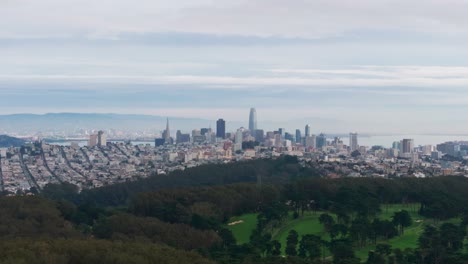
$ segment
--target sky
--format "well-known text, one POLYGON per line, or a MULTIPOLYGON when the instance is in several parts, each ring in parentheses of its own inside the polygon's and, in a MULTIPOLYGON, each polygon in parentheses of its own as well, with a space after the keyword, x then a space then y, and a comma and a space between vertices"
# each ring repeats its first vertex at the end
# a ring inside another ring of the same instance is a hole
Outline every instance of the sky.
POLYGON ((352 0, 236 0, 173 0, 126 0, 0 0, 0 114, 65 112, 145 114, 176 117, 191 117, 214 120, 221 118, 248 123, 249 107, 257 108, 259 127, 284 123, 290 129, 308 124, 316 131, 342 133, 352 131, 363 133, 431 133, 468 134, 468 17, 468 1, 442 0, 352 0))

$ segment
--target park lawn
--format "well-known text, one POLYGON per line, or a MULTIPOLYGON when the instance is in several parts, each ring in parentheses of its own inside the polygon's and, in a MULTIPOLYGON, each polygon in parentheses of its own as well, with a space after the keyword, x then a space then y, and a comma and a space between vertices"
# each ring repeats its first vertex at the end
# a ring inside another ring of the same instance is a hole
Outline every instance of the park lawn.
POLYGON ((397 212, 404 210, 408 211, 414 221, 422 218, 418 213, 419 208, 419 204, 406 204, 408 205, 400 204, 389 204, 387 205, 382 205, 380 214, 378 215, 380 219, 385 220, 391 220, 392 216, 397 212))
POLYGON ((227 228, 233 233, 238 245, 243 244, 250 242, 250 237, 257 224, 257 215, 259 214, 244 214, 246 215, 238 216, 234 217, 230 219, 229 223, 235 222, 238 221, 242 221, 244 222, 233 225, 229 226, 228 224, 227 228))
MULTIPOLYGON (((273 240, 277 240, 281 243, 282 247, 281 248, 284 255, 286 245, 287 237, 291 229, 292 230, 296 230, 300 237, 304 235, 315 235, 320 236, 326 240, 330 240, 329 235, 324 232, 323 227, 319 222, 319 218, 322 212, 313 213, 311 212, 306 212, 305 214, 297 219, 294 219, 290 221, 285 225, 277 231, 273 233, 273 240)), ((333 214, 329 214, 332 216, 335 218, 333 214)))
MULTIPOLYGON (((404 205, 397 204, 388 206, 388 212, 385 213, 385 209, 382 205, 382 212, 379 216, 380 219, 391 219, 393 213, 402 210, 406 210, 410 213, 413 223, 410 227, 406 228, 403 235, 395 237, 386 241, 381 240, 376 243, 385 243, 391 245, 393 249, 397 248, 403 250, 407 248, 411 248, 413 249, 418 248, 418 240, 420 236, 424 230, 425 225, 429 224, 433 224, 440 225, 444 223, 448 223, 459 224, 461 220, 460 218, 454 218, 443 221, 436 222, 432 219, 425 218, 417 213, 417 205, 404 205)), ((364 262, 368 256, 368 252, 375 249, 375 245, 369 245, 361 249, 356 250, 356 256, 360 258, 364 262)))
MULTIPOLYGON (((433 220, 424 218, 417 213, 419 204, 404 205, 400 204, 393 204, 389 205, 382 205, 379 218, 382 219, 390 220, 395 212, 402 210, 407 210, 410 214, 414 223, 404 231, 404 235, 396 237, 386 241, 379 240, 377 243, 385 243, 389 244, 394 248, 404 249, 409 248, 417 248, 419 235, 423 232, 425 224, 434 224, 433 220)), ((291 214, 288 221, 280 228, 272 233, 272 240, 278 240, 282 245, 281 249, 284 254, 288 234, 290 230, 296 230, 300 237, 308 234, 320 236, 325 240, 330 240, 329 235, 324 232, 323 227, 318 220, 321 214, 327 212, 307 212, 297 219, 293 219, 291 214)), ((243 223, 227 227, 232 231, 234 236, 239 244, 247 243, 253 230, 256 228, 257 220, 257 214, 248 214, 237 217, 233 217, 230 222, 243 220, 243 223)), ((375 249, 375 245, 369 245, 361 249, 356 250, 356 256, 363 261, 367 261, 368 252, 375 249)), ((445 222, 459 223, 461 219, 450 219, 436 224, 441 224, 445 222)), ((329 251, 325 253, 329 256, 329 251)), ((330 213, 336 219, 336 216, 330 213)))
MULTIPOLYGON (((414 222, 412 226, 406 228, 403 235, 395 237, 386 241, 377 241, 377 243, 385 243, 391 245, 393 249, 399 248, 399 249, 403 250, 407 248, 418 248, 418 239, 424 228, 424 222, 420 222, 418 223, 414 222)), ((362 261, 366 261, 368 256, 368 252, 375 249, 375 245, 369 245, 361 249, 355 251, 357 257, 359 257, 362 261)))

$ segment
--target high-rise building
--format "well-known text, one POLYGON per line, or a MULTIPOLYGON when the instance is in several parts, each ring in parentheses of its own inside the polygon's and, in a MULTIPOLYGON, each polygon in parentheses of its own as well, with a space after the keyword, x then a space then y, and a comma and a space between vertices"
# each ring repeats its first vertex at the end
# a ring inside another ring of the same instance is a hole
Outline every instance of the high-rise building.
POLYGON ((412 153, 414 148, 414 140, 412 139, 403 139, 401 145, 402 153, 412 153))
POLYGON ((243 140, 243 131, 240 129, 238 129, 235 135, 235 143, 238 144, 242 144, 243 140))
POLYGON ((97 145, 98 143, 98 135, 96 134, 91 134, 89 138, 88 145, 88 147, 93 147, 97 145))
POLYGON ((278 132, 284 139, 285 135, 285 129, 283 128, 279 128, 278 131, 278 132))
POLYGON ((300 129, 296 129, 295 138, 296 143, 301 143, 302 136, 301 133, 300 129))
POLYGON ((295 141, 294 138, 293 134, 289 134, 291 133, 286 132, 284 138, 286 140, 288 140, 292 142, 293 141, 295 141))
POLYGON ((310 135, 312 136, 306 136, 305 139, 305 144, 306 148, 316 148, 317 141, 317 137, 314 135, 310 135))
POLYGON ((105 132, 101 130, 99 132, 98 130, 97 141, 97 145, 100 146, 105 146, 107 145, 107 141, 105 132))
POLYGON ((249 121, 249 130, 252 132, 256 130, 257 128, 257 121, 256 110, 255 108, 251 108, 250 110, 249 121))
POLYGON ((225 139, 226 130, 225 125, 225 120, 221 119, 218 119, 216 125, 217 123, 217 126, 216 137, 219 138, 225 139))
POLYGON ((305 127, 305 137, 309 137, 311 135, 310 132, 310 126, 308 123, 305 127))
POLYGON ((169 124, 169 120, 167 117, 167 122, 165 132, 164 130, 163 137, 164 139, 166 144, 171 144, 172 142, 171 143, 170 131, 169 124))
POLYGON ((264 140, 264 130, 260 129, 256 129, 258 130, 255 130, 254 135, 256 141, 259 142, 263 142, 264 140))
POLYGON ((176 143, 178 144, 182 143, 186 143, 190 142, 190 134, 186 133, 188 134, 184 134, 179 130, 177 130, 176 139, 176 143))
POLYGON ((456 157, 460 155, 461 147, 461 146, 459 143, 455 142, 444 142, 446 143, 439 144, 436 146, 437 150, 445 154, 447 154, 451 156, 456 157))
POLYGON ((201 128, 200 132, 202 133, 200 134, 204 136, 211 131, 211 129, 209 128, 201 128))
POLYGON ((350 133, 349 136, 349 143, 350 151, 353 152, 359 149, 358 140, 358 133, 350 133))
POLYGON ((320 148, 319 149, 323 147, 327 146, 327 142, 325 134, 321 133, 318 137, 317 135, 316 142, 316 148, 320 148))
POLYGON ((275 134, 274 137, 274 145, 276 148, 280 148, 282 145, 282 138, 281 134, 275 134))

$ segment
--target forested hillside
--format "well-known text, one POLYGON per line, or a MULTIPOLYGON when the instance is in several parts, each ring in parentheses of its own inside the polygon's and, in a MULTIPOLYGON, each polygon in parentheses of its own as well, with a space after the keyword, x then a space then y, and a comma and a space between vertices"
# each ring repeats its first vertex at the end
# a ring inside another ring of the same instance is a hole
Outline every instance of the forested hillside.
POLYGON ((210 165, 122 184, 77 193, 77 188, 69 184, 48 185, 39 196, 0 198, 0 263, 361 263, 466 263, 468 259, 465 242, 468 219, 468 179, 462 177, 380 179, 362 178, 325 179, 320 177, 320 172, 303 166, 294 157, 283 157, 277 160, 263 160, 223 165, 210 165), (239 244, 230 228, 230 219, 246 214, 256 216, 254 227, 248 234, 249 240, 239 244), (316 219, 320 221, 321 235, 285 228, 302 219, 316 219), (418 218, 425 221, 418 224, 417 244, 407 249, 392 244, 392 240, 411 232, 418 218), (287 230, 287 240, 278 239, 280 230, 287 230))

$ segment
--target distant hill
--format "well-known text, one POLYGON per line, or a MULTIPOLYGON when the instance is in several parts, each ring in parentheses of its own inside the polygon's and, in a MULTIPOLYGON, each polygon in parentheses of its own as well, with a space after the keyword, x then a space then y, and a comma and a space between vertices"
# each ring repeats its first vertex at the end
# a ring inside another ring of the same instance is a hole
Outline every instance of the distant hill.
MULTIPOLYGON (((119 114, 85 113, 50 113, 41 115, 31 114, 22 114, 0 115, 0 131, 7 131, 8 133, 19 132, 33 133, 37 132, 58 131, 70 132, 79 129, 100 129, 105 130, 109 129, 143 131, 154 131, 159 132, 166 128, 166 116, 139 115, 119 114)), ((195 128, 209 127, 216 128, 216 122, 212 120, 193 118, 169 117, 171 131, 175 132, 177 130, 188 132, 195 128)), ((227 126, 238 127, 239 123, 228 122, 227 126)))
MULTIPOLYGON (((143 131, 160 132, 164 130, 166 126, 166 116, 160 115, 153 115, 98 113, 48 113, 46 114, 20 114, 0 115, 0 133, 6 134, 19 132, 27 134, 34 134, 38 132, 72 132, 78 129, 83 129, 106 130, 110 129, 132 131, 143 131)), ((333 131, 340 132, 342 128, 347 126, 345 121, 326 118, 310 118, 292 119, 283 121, 279 120, 264 120, 260 115, 258 126, 266 131, 272 131, 282 127, 293 133, 297 127, 303 129, 306 124, 312 124, 314 133, 333 131)), ((216 120, 197 118, 169 117, 171 133, 175 133, 178 129, 184 132, 190 132, 194 129, 206 128, 210 127, 216 131, 216 120)), ((224 118, 226 121, 226 132, 234 132, 240 127, 247 127, 248 112, 246 110, 245 117, 245 121, 236 121, 223 117, 223 113, 219 113, 219 118, 224 118)))
POLYGON ((18 138, 12 137, 5 135, 0 135, 0 146, 1 148, 12 147, 19 147, 23 145, 27 141, 18 138))

